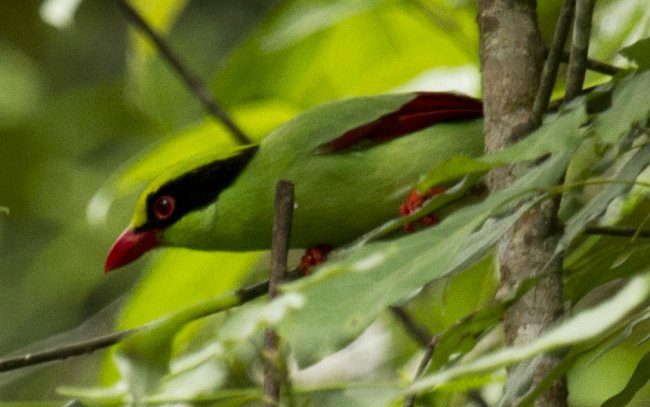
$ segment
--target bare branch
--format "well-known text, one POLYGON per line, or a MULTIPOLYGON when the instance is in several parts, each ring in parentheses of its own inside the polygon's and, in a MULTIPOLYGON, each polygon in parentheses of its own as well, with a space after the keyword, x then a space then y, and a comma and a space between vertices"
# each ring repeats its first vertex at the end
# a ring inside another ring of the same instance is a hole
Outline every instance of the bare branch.
POLYGON ((534 129, 542 123, 542 118, 548 107, 550 99, 556 80, 558 70, 571 23, 573 15, 575 0, 564 0, 558 18, 552 43, 546 59, 542 73, 541 82, 533 105, 531 122, 534 129))
MULTIPOLYGON (((426 347, 425 352, 418 366, 414 377, 414 381, 422 375, 430 362, 432 358, 436 348, 440 340, 440 336, 436 335, 428 342, 426 347)), ((412 407, 414 404, 417 393, 407 394, 402 407, 412 407)))
POLYGON ((39 352, 31 353, 16 357, 0 360, 0 372, 8 371, 58 360, 64 360, 72 357, 90 353, 96 350, 106 348, 118 343, 136 333, 149 327, 146 325, 136 328, 101 336, 87 340, 59 346, 39 352))
MULTIPOLYGON (((617 74, 623 70, 623 69, 617 66, 610 64, 591 58, 587 58, 586 65, 587 69, 604 74, 608 75, 613 76, 617 74)), ((565 52, 563 54, 563 62, 568 62, 569 58, 569 54, 565 52), (567 57, 565 60, 565 55, 567 57)))
POLYGON ((431 336, 427 330, 422 326, 416 323, 407 313, 402 307, 398 306, 390 306, 389 309, 395 318, 399 321, 410 336, 423 347, 427 347, 431 340, 431 336))
POLYGON ((650 230, 645 230, 632 227, 603 226, 602 226, 590 226, 585 229, 584 233, 587 235, 601 235, 621 237, 628 237, 632 238, 637 237, 646 238, 650 238, 650 230))
MULTIPOLYGON (((276 185, 275 208, 273 222, 271 256, 271 273, 269 282, 269 300, 275 298, 278 294, 278 286, 286 276, 289 245, 291 230, 294 201, 294 188, 292 183, 281 179, 276 185)), ((278 347, 279 337, 274 329, 267 329, 265 333, 265 352, 266 356, 264 372, 264 405, 268 407, 278 406, 279 402, 282 378, 286 373, 281 367, 282 363, 278 347)))
POLYGON ((591 31, 592 18, 595 0, 576 0, 576 7, 572 43, 569 63, 567 75, 567 83, 565 95, 565 101, 568 102, 577 96, 582 89, 586 71, 586 63, 588 56, 589 42, 591 31))
MULTIPOLYGON (((41 364, 53 361, 64 360, 72 357, 90 353, 102 349, 107 348, 118 343, 139 332, 156 326, 159 320, 154 321, 133 329, 121 331, 85 340, 62 345, 41 351, 4 359, 0 360, 0 372, 8 371, 41 364)), ((238 289, 234 293, 237 297, 237 302, 220 311, 238 306, 257 298, 267 293, 269 288, 269 281, 265 281, 246 287, 238 289)), ((288 273, 290 279, 298 278, 302 275, 297 268, 288 273)), ((231 296, 234 292, 226 292, 218 298, 231 296)))
POLYGON ((190 70, 180 59, 160 35, 153 30, 153 29, 135 9, 128 4, 127 0, 116 0, 117 5, 124 13, 130 22, 143 32, 153 43, 164 58, 174 69, 201 103, 207 112, 222 122, 229 130, 238 143, 243 144, 252 144, 251 139, 238 127, 227 113, 220 106, 216 101, 206 86, 195 73, 190 70))

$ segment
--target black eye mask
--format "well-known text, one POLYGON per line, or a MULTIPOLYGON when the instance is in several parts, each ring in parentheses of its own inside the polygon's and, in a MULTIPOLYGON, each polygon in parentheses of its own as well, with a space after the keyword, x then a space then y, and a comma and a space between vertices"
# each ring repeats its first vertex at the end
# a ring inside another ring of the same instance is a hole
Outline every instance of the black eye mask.
POLYGON ((164 228, 174 223, 188 213, 206 206, 215 201, 221 192, 234 182, 253 157, 258 149, 256 145, 240 151, 238 155, 206 164, 180 176, 163 185, 154 193, 149 194, 146 199, 147 217, 147 222, 135 230, 143 230, 155 228, 164 228), (154 206, 158 199, 167 196, 174 200, 173 212, 161 220, 155 215, 154 206))

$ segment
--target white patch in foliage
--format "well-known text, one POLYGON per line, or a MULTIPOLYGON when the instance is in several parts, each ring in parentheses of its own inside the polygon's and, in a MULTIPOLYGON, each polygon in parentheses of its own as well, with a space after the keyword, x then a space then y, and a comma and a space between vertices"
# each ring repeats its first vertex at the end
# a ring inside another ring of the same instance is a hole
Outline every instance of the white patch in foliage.
POLYGON ((358 261, 351 266, 354 271, 363 272, 368 271, 384 262, 386 256, 382 253, 375 253, 367 257, 358 261))
POLYGON ((421 74, 402 86, 394 90, 400 92, 421 91, 449 91, 458 92, 469 95, 478 96, 480 89, 480 72, 476 66, 472 64, 455 67, 444 67, 432 69, 421 74))
POLYGON ((45 0, 41 6, 39 12, 41 19, 47 23, 57 28, 62 29, 66 28, 71 25, 76 11, 82 0, 45 0))
POLYGON ((326 357, 315 364, 300 370, 294 362, 290 367, 292 383, 299 387, 322 386, 329 383, 335 384, 351 380, 367 379, 391 358, 389 350, 392 344, 391 335, 382 322, 378 321, 371 325, 356 339, 349 345, 343 349, 326 357))
POLYGON ((108 195, 102 191, 95 194, 89 203, 86 208, 86 217, 88 222, 92 225, 99 225, 104 223, 105 221, 112 202, 108 195))
POLYGON ((263 319, 271 323, 275 323, 282 319, 288 310, 301 308, 304 304, 304 298, 301 294, 295 293, 288 293, 272 301, 264 310, 263 315, 263 319))
POLYGON ((246 340, 261 329, 270 326, 277 324, 290 310, 301 308, 304 303, 304 299, 303 295, 296 293, 287 293, 266 304, 247 304, 247 306, 240 309, 236 318, 227 319, 224 323, 220 330, 219 339, 226 343, 236 343, 246 340))

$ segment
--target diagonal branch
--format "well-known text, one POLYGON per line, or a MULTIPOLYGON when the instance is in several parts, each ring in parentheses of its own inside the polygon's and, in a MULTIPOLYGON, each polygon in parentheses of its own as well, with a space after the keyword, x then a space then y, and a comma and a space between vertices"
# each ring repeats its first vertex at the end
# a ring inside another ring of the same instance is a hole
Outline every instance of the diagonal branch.
POLYGON ((89 340, 72 343, 45 350, 40 352, 31 353, 11 358, 0 360, 0 372, 8 371, 36 365, 58 360, 64 360, 72 357, 90 353, 96 350, 106 348, 116 344, 138 332, 146 329, 147 325, 94 338, 89 340))
POLYGON ((401 324, 408 334, 417 342, 422 346, 427 347, 431 340, 431 336, 425 327, 421 326, 415 322, 401 306, 389 306, 389 310, 393 315, 401 324))
POLYGON ((544 65, 540 84, 534 101, 531 121, 533 129, 537 127, 541 124, 543 115, 547 110, 552 92, 556 79, 561 59, 573 16, 575 0, 564 0, 560 12, 554 34, 553 40, 544 65))
POLYGON ((238 143, 243 144, 252 144, 251 140, 234 122, 224 109, 220 107, 206 86, 195 73, 190 70, 159 34, 154 31, 153 29, 135 9, 128 4, 127 0, 116 0, 116 4, 124 13, 130 22, 144 33, 153 43, 164 58, 174 69, 201 103, 207 112, 222 122, 229 130, 238 143))
POLYGON ((606 226, 590 226, 585 229, 584 233, 587 235, 601 235, 621 237, 628 237, 632 238, 636 237, 645 238, 650 238, 650 230, 645 230, 632 227, 606 226))
MULTIPOLYGON (((428 342, 423 356, 419 363, 414 377, 414 381, 420 377, 424 372, 426 368, 432 359, 436 348, 440 340, 440 336, 436 335, 428 342)), ((412 393, 407 395, 403 403, 403 407, 411 407, 414 405, 417 394, 416 393, 412 393)))
POLYGON ((586 69, 586 64, 588 57, 589 41, 591 32, 592 18, 595 0, 576 0, 576 7, 571 50, 567 76, 567 82, 565 96, 565 102, 570 101, 578 95, 582 89, 585 77, 586 69))
MULTIPOLYGON (((120 342, 135 334, 157 326, 160 320, 156 320, 136 328, 117 332, 85 340, 62 345, 41 351, 4 359, 0 360, 0 372, 13 370, 59 360, 64 360, 72 357, 90 353, 102 349, 107 348, 120 342)), ((225 293, 213 299, 216 304, 221 299, 235 296, 236 300, 231 302, 222 302, 227 304, 218 311, 229 309, 243 304, 259 297, 267 293, 269 288, 269 281, 265 281, 233 291, 225 293)), ((299 277, 300 275, 297 269, 291 271, 290 276, 292 278, 299 277)))
MULTIPOLYGON (((613 76, 617 74, 623 70, 623 68, 598 60, 590 58, 587 58, 585 62, 587 69, 596 72, 611 76, 613 76)), ((560 61, 564 63, 568 63, 570 58, 570 53, 563 50, 560 56, 560 61)))

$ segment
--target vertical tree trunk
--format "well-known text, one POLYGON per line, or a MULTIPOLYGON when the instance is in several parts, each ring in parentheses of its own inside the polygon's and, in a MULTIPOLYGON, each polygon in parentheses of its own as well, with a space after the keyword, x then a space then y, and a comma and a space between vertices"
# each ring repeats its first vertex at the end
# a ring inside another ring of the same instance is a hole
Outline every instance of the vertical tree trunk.
MULTIPOLYGON (((515 142, 530 130, 533 104, 540 79, 544 49, 537 23, 536 0, 478 0, 478 20, 480 32, 480 53, 485 119, 485 144, 488 151, 498 150, 515 142)), ((498 257, 502 291, 509 290, 520 282, 544 271, 556 245, 557 238, 554 234, 557 204, 552 199, 528 211, 503 238, 498 246, 498 257)), ((550 266, 555 273, 545 278, 508 310, 504 318, 505 339, 509 345, 525 343, 538 336, 562 313, 561 259, 550 266)), ((525 170, 525 165, 514 165, 491 171, 488 175, 488 185, 491 190, 497 190, 510 184, 521 171, 525 170)), ((557 382, 537 400, 537 406, 558 407, 566 405, 566 383, 562 380, 557 382)), ((536 382, 545 377, 556 362, 549 355, 535 374, 536 382)))

